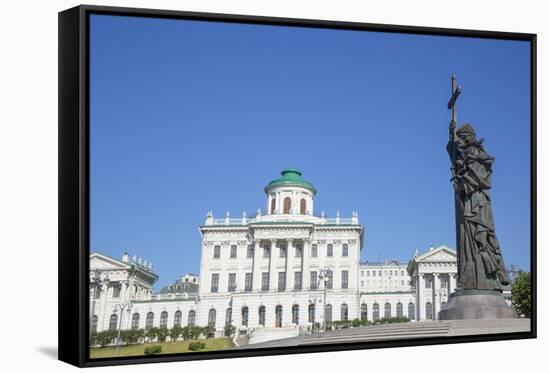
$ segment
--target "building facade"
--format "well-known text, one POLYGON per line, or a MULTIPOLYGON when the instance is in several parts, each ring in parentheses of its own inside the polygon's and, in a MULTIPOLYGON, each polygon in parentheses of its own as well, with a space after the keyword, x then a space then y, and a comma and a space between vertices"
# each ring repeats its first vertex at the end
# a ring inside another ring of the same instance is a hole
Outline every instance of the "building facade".
POLYGON ((359 223, 358 213, 354 211, 349 218, 340 217, 338 211, 333 219, 326 217, 324 212, 317 216, 313 213, 316 188, 295 169, 282 171, 281 177, 270 182, 264 189, 266 196, 266 211, 258 210, 252 218, 245 213, 239 218, 231 218, 229 214, 219 220, 209 213, 199 229, 202 238, 200 274, 183 276, 180 280, 163 288, 159 294, 153 294, 152 289, 158 277, 152 270, 152 265, 124 254, 121 261, 98 253, 91 254, 91 285, 90 289, 92 330, 162 327, 183 325, 215 326, 217 335, 222 336, 224 326, 230 323, 257 342, 309 332, 314 324, 359 318, 373 320, 385 317, 407 317, 413 320, 435 319, 438 311, 456 282, 456 254, 445 246, 429 250, 425 255, 415 255, 408 264, 393 260, 380 263, 359 262, 363 246, 364 226, 359 223), (431 311, 426 308, 430 301, 431 311))

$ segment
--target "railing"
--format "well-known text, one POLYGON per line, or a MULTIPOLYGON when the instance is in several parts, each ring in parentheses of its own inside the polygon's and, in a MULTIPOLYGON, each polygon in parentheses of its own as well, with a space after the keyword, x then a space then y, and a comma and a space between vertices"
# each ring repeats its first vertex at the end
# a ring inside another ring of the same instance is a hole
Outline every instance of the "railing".
MULTIPOLYGON (((208 213, 205 223, 206 226, 220 226, 224 225, 239 226, 237 225, 245 226, 252 222, 260 222, 264 216, 271 217, 275 215, 288 215, 294 217, 303 216, 316 218, 321 221, 317 224, 338 225, 358 225, 359 223, 358 214, 354 211, 351 218, 341 218, 338 212, 335 218, 326 218, 323 212, 321 215, 298 214, 294 213, 286 214, 267 214, 263 211, 259 210, 252 218, 244 214, 241 218, 231 218, 228 213, 225 218, 214 218, 211 212, 208 213)), ((289 223, 295 221, 294 219, 288 219, 289 223)), ((286 220, 277 219, 278 222, 282 222, 286 220)))

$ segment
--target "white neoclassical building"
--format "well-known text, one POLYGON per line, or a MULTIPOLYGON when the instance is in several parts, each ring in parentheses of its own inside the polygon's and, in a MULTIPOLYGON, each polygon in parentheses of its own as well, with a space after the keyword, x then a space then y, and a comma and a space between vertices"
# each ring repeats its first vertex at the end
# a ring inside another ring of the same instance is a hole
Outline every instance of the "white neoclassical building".
POLYGON ((152 293, 153 284, 159 278, 153 273, 151 264, 126 254, 119 260, 97 253, 91 254, 90 267, 91 330, 96 331, 120 328, 143 328, 179 325, 214 325, 218 334, 222 336, 224 326, 229 323, 238 327, 240 333, 247 334, 253 342, 292 336, 311 329, 312 324, 359 318, 408 317, 412 320, 435 319, 438 311, 456 282, 456 254, 446 246, 431 249, 423 255, 416 254, 408 264, 392 260, 379 263, 360 263, 364 231, 356 211, 347 219, 338 214, 333 218, 313 215, 316 189, 298 170, 288 169, 264 188, 267 209, 250 218, 245 213, 239 218, 224 217, 217 220, 210 212, 200 230, 202 237, 200 275, 186 275, 157 294, 152 293))

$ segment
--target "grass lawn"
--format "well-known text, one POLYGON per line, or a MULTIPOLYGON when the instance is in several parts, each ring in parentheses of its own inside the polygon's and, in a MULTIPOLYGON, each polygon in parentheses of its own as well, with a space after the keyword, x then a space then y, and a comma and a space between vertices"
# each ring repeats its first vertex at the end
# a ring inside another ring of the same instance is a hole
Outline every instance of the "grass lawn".
MULTIPOLYGON (((90 358, 99 358, 114 357, 131 356, 144 355, 144 349, 149 346, 156 345, 162 345, 162 350, 161 354, 178 353, 184 353, 191 352, 188 348, 189 343, 193 342, 193 340, 189 340, 187 341, 166 342, 154 343, 148 343, 125 346, 120 346, 118 355, 116 351, 116 347, 92 348, 90 350, 90 358)), ((232 348, 232 341, 228 338, 216 338, 214 339, 202 339, 198 341, 205 343, 206 344, 206 348, 198 351, 210 351, 228 349, 232 348)))

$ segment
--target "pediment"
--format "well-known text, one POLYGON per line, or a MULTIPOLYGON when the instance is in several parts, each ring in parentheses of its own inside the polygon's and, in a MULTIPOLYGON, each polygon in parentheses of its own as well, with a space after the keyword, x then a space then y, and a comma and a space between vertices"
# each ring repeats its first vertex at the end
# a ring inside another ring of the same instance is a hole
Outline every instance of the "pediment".
POLYGON ((129 269, 130 267, 129 265, 123 262, 105 255, 97 253, 92 253, 90 256, 90 268, 93 269, 112 270, 129 269))
POLYGON ((424 254, 417 259, 418 262, 456 262, 457 258, 456 253, 452 250, 445 246, 441 246, 434 249, 424 254))

